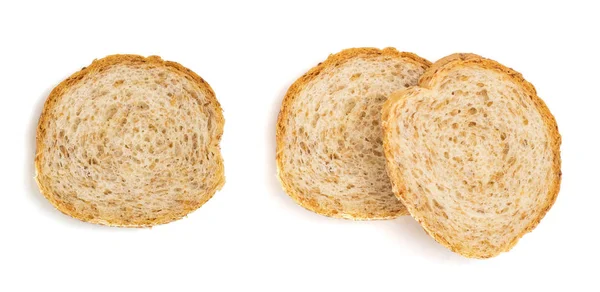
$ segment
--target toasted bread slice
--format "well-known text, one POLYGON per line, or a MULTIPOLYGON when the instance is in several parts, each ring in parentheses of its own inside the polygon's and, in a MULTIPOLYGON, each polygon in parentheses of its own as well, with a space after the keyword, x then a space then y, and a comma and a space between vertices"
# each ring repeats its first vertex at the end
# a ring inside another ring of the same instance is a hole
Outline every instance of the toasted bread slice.
POLYGON ((223 165, 219 145, 224 123, 221 108, 210 85, 190 70, 177 63, 161 60, 157 55, 146 58, 134 55, 113 55, 95 61, 89 66, 74 74, 57 86, 48 97, 39 121, 37 132, 37 147, 35 160, 36 178, 41 192, 59 211, 83 221, 111 226, 138 227, 157 225, 177 220, 203 205, 224 183, 223 165))
POLYGON ((385 168, 381 136, 381 107, 391 92, 413 85, 431 63, 413 54, 400 52, 390 47, 382 50, 371 48, 354 48, 332 55, 325 61, 309 71, 290 87, 283 101, 276 129, 278 177, 285 191, 300 205, 310 210, 323 215, 357 220, 386 219, 408 214, 406 210, 394 195, 385 168))
POLYGON ((561 176, 560 142, 561 138, 554 118, 531 84, 518 73, 494 61, 471 54, 455 54, 436 62, 421 78, 418 86, 394 93, 383 107, 382 121, 384 132, 383 140, 388 170, 394 190, 411 214, 433 238, 453 251, 467 257, 488 258, 511 249, 524 234, 534 229, 553 204, 559 191, 561 176))

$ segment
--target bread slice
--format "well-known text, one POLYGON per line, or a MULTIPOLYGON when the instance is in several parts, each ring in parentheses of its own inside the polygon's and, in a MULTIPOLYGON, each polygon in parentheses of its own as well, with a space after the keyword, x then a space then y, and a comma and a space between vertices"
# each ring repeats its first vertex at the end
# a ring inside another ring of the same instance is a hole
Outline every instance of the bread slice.
POLYGON ((332 55, 325 61, 309 71, 290 87, 283 101, 276 129, 277 152, 276 157, 279 179, 285 191, 300 205, 312 211, 327 216, 359 220, 392 218, 407 214, 406 210, 394 195, 386 173, 382 147, 380 117, 382 104, 391 92, 414 85, 431 62, 410 53, 399 52, 394 49, 354 48, 332 55))
POLYGON ((384 133, 383 140, 388 170, 394 191, 415 218, 433 238, 453 251, 467 257, 488 258, 511 249, 524 234, 534 229, 553 204, 559 191, 561 176, 560 144, 561 140, 555 120, 543 101, 538 97, 533 86, 518 73, 494 61, 471 54, 454 54, 437 62, 421 76, 418 86, 394 93, 384 106, 382 116, 384 133))
POLYGON ((37 131, 37 147, 35 160, 36 178, 42 194, 61 212, 84 221, 111 226, 138 227, 162 224, 181 218, 204 204, 224 183, 223 165, 219 145, 224 123, 221 108, 210 85, 190 70, 177 63, 161 60, 157 55, 146 58, 134 55, 112 55, 93 62, 58 85, 49 95, 40 118, 37 131))

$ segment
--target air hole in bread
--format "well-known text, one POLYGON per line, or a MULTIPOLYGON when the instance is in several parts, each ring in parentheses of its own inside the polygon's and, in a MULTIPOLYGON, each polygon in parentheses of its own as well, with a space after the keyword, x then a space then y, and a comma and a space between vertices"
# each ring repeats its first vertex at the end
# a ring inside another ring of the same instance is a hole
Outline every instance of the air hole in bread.
POLYGON ((433 202, 433 206, 438 209, 442 209, 443 210, 444 208, 437 200, 433 199, 432 202, 433 202))
POLYGON ((509 151, 510 147, 508 143, 505 143, 503 149, 502 153, 505 155, 507 155, 509 151))

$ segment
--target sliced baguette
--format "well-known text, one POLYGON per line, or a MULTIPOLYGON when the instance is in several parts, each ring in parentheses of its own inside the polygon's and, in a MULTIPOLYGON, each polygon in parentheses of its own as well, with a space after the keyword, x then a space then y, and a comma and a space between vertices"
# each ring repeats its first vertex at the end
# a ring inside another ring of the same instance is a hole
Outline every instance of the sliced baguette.
POLYGON ((219 148, 224 122, 221 108, 209 84, 190 70, 177 63, 161 60, 157 55, 146 58, 135 55, 113 55, 95 61, 89 66, 76 73, 58 85, 49 95, 40 118, 37 131, 37 147, 35 160, 36 178, 41 192, 59 211, 83 221, 111 226, 140 227, 167 223, 185 216, 205 203, 224 183, 223 164, 219 148))
POLYGON ((290 87, 283 101, 276 129, 277 152, 276 157, 279 179, 286 193, 300 205, 312 211, 327 216, 359 220, 386 219, 408 214, 406 210, 394 195, 385 168, 381 137, 381 106, 391 92, 414 85, 431 62, 410 53, 399 52, 394 49, 354 48, 332 55, 325 61, 309 71, 290 87))
POLYGON ((518 73, 494 61, 471 54, 454 54, 437 62, 421 76, 418 86, 394 93, 383 107, 382 121, 384 134, 383 139, 388 172, 395 192, 411 214, 433 238, 453 251, 467 257, 488 258, 511 249, 524 234, 533 230, 553 204, 559 191, 561 176, 560 142, 561 138, 554 118, 531 84, 518 73))

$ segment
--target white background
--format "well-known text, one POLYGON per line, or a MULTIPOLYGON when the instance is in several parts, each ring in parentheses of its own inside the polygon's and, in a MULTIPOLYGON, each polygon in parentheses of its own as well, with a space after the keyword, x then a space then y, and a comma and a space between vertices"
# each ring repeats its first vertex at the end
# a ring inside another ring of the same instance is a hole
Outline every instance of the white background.
POLYGON ((599 81, 600 74, 599 17, 594 2, 566 1, 562 4, 500 1, 438 2, 409 1, 345 3, 264 1, 181 3, 169 0, 160 2, 116 2, 2 1, 0 5, 0 123, 2 139, 0 145, 0 291, 213 291, 382 291, 457 290, 470 291, 566 288, 570 291, 599 291, 598 210, 600 204, 599 81), (519 71, 534 85, 557 119, 562 136, 563 186, 554 206, 535 231, 525 236, 512 251, 488 260, 471 260, 452 253, 431 239, 410 216, 390 221, 360 222, 332 219, 311 213, 296 205, 282 190, 275 176, 274 145, 275 121, 283 95, 293 81, 330 54, 351 47, 381 47, 392 46, 434 61, 454 52, 473 52, 496 60, 519 71), (226 124, 222 144, 227 183, 206 205, 183 220, 150 229, 119 229, 83 223, 57 212, 40 194, 34 182, 33 158, 36 125, 44 100, 55 85, 96 58, 115 53, 153 54, 178 62, 195 71, 211 84, 224 110, 226 124))

